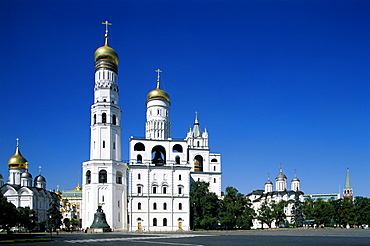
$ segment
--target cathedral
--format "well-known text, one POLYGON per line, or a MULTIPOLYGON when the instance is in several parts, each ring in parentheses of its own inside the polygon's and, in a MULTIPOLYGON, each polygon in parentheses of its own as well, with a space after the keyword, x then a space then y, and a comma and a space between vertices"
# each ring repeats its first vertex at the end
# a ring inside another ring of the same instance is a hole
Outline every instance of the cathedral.
POLYGON ((146 109, 145 138, 129 138, 129 162, 122 162, 121 151, 121 133, 124 123, 121 119, 121 109, 119 105, 118 68, 118 53, 108 45, 108 22, 103 22, 106 26, 105 39, 105 44, 95 51, 95 76, 94 101, 91 107, 91 122, 90 161, 83 162, 82 227, 86 228, 92 225, 95 211, 101 206, 105 214, 108 225, 114 230, 141 231, 185 231, 190 230, 190 207, 189 200, 191 183, 195 181, 204 181, 209 183, 210 191, 221 197, 221 154, 210 153, 208 133, 206 129, 201 130, 197 112, 195 117, 194 124, 187 133, 184 140, 175 140, 171 138, 170 108, 171 104, 169 94, 161 88, 161 69, 156 70, 157 78, 155 89, 148 93, 146 99, 146 109))
MULTIPOLYGON (((252 203, 252 206, 258 215, 258 210, 261 208, 262 204, 266 203, 269 205, 273 203, 279 203, 280 201, 284 201, 288 202, 288 206, 285 209, 286 218, 287 222, 292 223, 293 215, 292 211, 296 195, 298 195, 301 202, 305 201, 304 200, 304 194, 301 190, 300 185, 300 181, 295 174, 291 182, 291 188, 292 189, 288 190, 287 181, 287 177, 283 172, 282 165, 279 170, 279 174, 275 177, 275 184, 276 190, 273 190, 273 183, 269 177, 264 186, 264 190, 255 190, 250 193, 246 196, 252 203)), ((253 224, 252 228, 255 229, 263 228, 267 228, 267 225, 262 225, 261 221, 253 218, 253 224)), ((272 228, 276 227, 275 223, 272 223, 272 228)))
POLYGON ((18 139, 17 140, 16 149, 15 153, 8 161, 9 175, 7 183, 4 184, 3 176, 0 173, 0 191, 8 201, 12 203, 17 207, 28 207, 36 211, 38 222, 46 221, 47 217, 47 211, 54 196, 55 197, 60 198, 56 193, 46 190, 46 179, 41 174, 41 166, 38 175, 33 179, 31 173, 28 172, 28 161, 22 155, 20 151, 18 139))

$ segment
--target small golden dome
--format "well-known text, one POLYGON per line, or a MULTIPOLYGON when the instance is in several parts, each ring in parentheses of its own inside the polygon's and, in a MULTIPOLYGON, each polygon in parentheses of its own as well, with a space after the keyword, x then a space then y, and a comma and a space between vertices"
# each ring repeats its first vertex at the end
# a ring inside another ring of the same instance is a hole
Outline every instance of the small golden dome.
POLYGON ((55 193, 61 197, 62 197, 62 194, 58 189, 55 193))
POLYGON ((102 59, 106 59, 111 61, 117 64, 118 65, 119 60, 118 55, 115 50, 110 47, 106 44, 105 45, 98 48, 95 52, 94 56, 95 62, 102 59))
POLYGON ((15 154, 11 157, 10 157, 8 161, 8 165, 9 169, 28 169, 28 162, 21 154, 19 150, 19 148, 17 145, 15 154))
POLYGON ((74 190, 82 190, 82 186, 81 188, 80 184, 79 182, 77 188, 76 186, 74 190))
POLYGON ((161 88, 156 88, 156 89, 149 92, 147 96, 147 100, 158 98, 164 99, 168 101, 170 101, 170 97, 169 97, 168 93, 163 90, 159 89, 161 88))

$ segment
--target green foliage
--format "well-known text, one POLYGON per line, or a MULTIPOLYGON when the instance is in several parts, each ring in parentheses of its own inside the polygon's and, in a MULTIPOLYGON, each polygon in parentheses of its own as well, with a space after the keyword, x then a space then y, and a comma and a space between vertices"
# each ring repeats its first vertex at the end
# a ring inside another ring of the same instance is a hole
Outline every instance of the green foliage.
POLYGON ((37 224, 38 218, 36 214, 36 211, 28 207, 22 208, 24 207, 19 207, 18 209, 17 207, 18 213, 18 220, 17 220, 21 227, 23 227, 27 230, 32 230, 37 224))
POLYGON ((217 224, 218 220, 219 200, 216 194, 209 192, 209 183, 201 182, 192 182, 192 190, 190 193, 191 215, 192 218, 193 228, 198 228, 209 229, 213 225, 217 224))
POLYGON ((358 225, 362 225, 366 224, 369 225, 370 223, 370 198, 367 198, 358 196, 356 197, 355 198, 354 202, 356 217, 356 221, 358 225))
POLYGON ((288 202, 283 200, 277 203, 273 203, 271 204, 272 212, 272 216, 275 221, 275 226, 278 227, 283 224, 285 223, 286 215, 284 210, 288 203, 288 202))
POLYGON ((0 223, 1 227, 9 232, 11 227, 15 226, 18 219, 18 212, 16 208, 12 203, 7 201, 6 196, 5 198, 1 192, 0 193, 0 223))
POLYGON ((346 226, 348 223, 348 225, 352 225, 357 224, 356 221, 356 213, 352 199, 346 198, 342 199, 340 199, 341 203, 337 213, 338 213, 338 220, 339 224, 346 226))
POLYGON ((298 227, 302 226, 304 221, 303 210, 303 204, 300 200, 299 197, 301 194, 301 192, 300 191, 296 191, 295 194, 295 198, 294 203, 292 208, 293 220, 292 222, 298 227))
POLYGON ((304 202, 303 207, 303 211, 306 217, 306 220, 313 220, 313 219, 319 224, 329 225, 332 224, 332 219, 334 218, 335 212, 333 204, 332 204, 321 199, 314 200, 311 198, 309 198, 304 202))
POLYGON ((48 228, 53 229, 59 228, 62 224, 62 214, 60 211, 60 199, 58 195, 53 195, 52 200, 50 204, 50 208, 47 211, 47 218, 48 216, 47 222, 48 228))
POLYGON ((242 194, 238 192, 238 190, 232 187, 226 187, 226 194, 223 199, 220 203, 220 223, 227 228, 232 228, 249 229, 252 225, 252 220, 255 215, 254 211, 250 206, 250 201, 242 194))
POLYGON ((258 215, 256 218, 261 221, 262 227, 263 230, 263 225, 264 223, 268 225, 269 228, 271 228, 271 225, 274 219, 274 215, 273 211, 271 207, 266 200, 262 203, 262 204, 260 208, 258 210, 258 215))

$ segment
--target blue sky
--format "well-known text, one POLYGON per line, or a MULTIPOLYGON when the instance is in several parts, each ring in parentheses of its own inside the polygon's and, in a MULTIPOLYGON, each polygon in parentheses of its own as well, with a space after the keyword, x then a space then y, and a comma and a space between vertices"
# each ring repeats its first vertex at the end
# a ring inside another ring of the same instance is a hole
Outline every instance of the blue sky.
POLYGON ((369 181, 370 177, 369 83, 370 79, 370 1, 119 1, 0 1, 0 19, 3 31, 0 37, 1 53, 0 130, 0 172, 6 179, 8 175, 7 161, 15 152, 15 138, 20 138, 21 153, 29 162, 30 172, 36 177, 39 164, 47 181, 47 189, 55 189, 58 184, 62 191, 73 189, 81 179, 81 163, 89 159, 90 123, 90 106, 93 102, 94 70, 93 51, 104 43, 104 26, 100 23, 107 20, 113 24, 110 29, 110 44, 120 56, 119 71, 120 105, 123 112, 122 137, 123 159, 128 159, 128 137, 144 137, 146 94, 156 86, 156 68, 162 69, 162 87, 171 97, 172 138, 184 138, 198 110, 201 127, 206 126, 209 133, 211 151, 222 154, 223 187, 232 186, 245 194, 263 187, 268 172, 275 179, 281 162, 290 184, 295 168, 303 190, 306 194, 341 192, 345 182, 346 167, 350 168, 352 185, 355 195, 370 197, 369 181))

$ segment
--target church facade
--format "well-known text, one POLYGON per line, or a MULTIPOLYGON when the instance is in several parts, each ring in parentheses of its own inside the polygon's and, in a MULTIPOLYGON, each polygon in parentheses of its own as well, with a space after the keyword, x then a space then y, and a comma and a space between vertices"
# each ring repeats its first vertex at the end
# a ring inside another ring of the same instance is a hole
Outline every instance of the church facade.
POLYGON ((191 183, 195 181, 204 181, 210 183, 210 191, 221 197, 221 154, 211 153, 208 144, 208 134, 206 129, 201 131, 197 114, 195 118, 194 125, 183 140, 175 140, 171 138, 170 108, 171 104, 169 94, 160 88, 160 69, 156 70, 157 74, 157 83, 156 88, 148 93, 146 100, 146 113, 145 138, 130 138, 129 148, 129 159, 128 163, 122 162, 121 151, 121 130, 125 123, 121 119, 121 111, 118 101, 119 97, 118 88, 118 54, 108 44, 108 32, 106 28, 105 39, 105 45, 97 49, 95 53, 95 76, 94 103, 91 107, 91 129, 90 160, 83 163, 82 227, 89 227, 93 222, 95 212, 100 205, 105 213, 108 225, 115 230, 142 231, 165 231, 190 230, 190 207, 189 200, 191 183))
POLYGON ((46 190, 46 179, 41 174, 41 167, 38 175, 33 179, 32 175, 28 171, 28 161, 22 156, 17 139, 16 150, 14 155, 8 159, 9 174, 8 181, 5 183, 2 175, 0 173, 0 191, 8 201, 12 203, 17 207, 28 207, 31 209, 35 210, 38 222, 40 222, 47 220, 47 211, 54 196, 55 197, 60 198, 56 193, 46 190))

